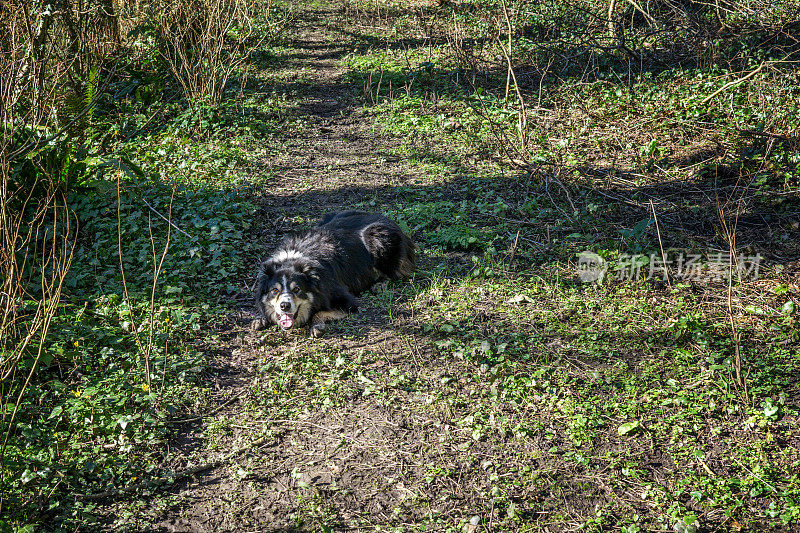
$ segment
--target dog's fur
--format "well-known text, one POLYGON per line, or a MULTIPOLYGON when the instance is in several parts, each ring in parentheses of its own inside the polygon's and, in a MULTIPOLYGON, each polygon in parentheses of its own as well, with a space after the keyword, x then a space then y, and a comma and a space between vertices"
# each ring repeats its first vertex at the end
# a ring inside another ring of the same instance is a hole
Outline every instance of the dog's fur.
POLYGON ((258 274, 255 295, 260 317, 253 322, 253 329, 261 329, 273 322, 285 330, 308 325, 312 336, 319 336, 325 331, 325 320, 342 318, 345 311, 357 312, 358 303, 356 296, 380 281, 397 279, 408 276, 413 272, 415 264, 415 247, 411 239, 403 233, 397 224, 382 215, 355 211, 345 211, 325 215, 315 227, 305 234, 286 239, 270 258, 262 264, 258 274))

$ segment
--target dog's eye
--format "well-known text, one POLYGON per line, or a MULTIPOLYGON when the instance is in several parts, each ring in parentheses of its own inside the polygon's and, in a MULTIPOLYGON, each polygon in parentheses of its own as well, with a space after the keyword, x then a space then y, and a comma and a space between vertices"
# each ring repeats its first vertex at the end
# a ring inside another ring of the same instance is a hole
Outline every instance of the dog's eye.
POLYGON ((270 292, 273 294, 277 294, 279 291, 279 289, 277 288, 272 288, 270 292))
POLYGON ((297 286, 293 288, 292 291, 294 294, 298 294, 300 291, 301 290, 300 287, 297 286))

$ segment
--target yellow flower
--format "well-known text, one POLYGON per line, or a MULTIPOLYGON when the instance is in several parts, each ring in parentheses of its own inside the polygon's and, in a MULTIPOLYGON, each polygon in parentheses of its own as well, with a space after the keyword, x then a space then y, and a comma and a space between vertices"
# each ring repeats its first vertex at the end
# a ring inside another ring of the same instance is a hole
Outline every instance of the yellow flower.
POLYGON ((73 342, 73 346, 76 348, 80 347, 79 346, 79 342, 80 341, 76 340, 73 342))
POLYGON ((78 389, 74 389, 76 390, 72 390, 71 393, 76 397, 78 397, 82 395, 82 391, 78 389))
POLYGON ((144 392, 148 392, 149 391, 149 387, 148 384, 144 383, 143 385, 142 383, 142 389, 144 392))

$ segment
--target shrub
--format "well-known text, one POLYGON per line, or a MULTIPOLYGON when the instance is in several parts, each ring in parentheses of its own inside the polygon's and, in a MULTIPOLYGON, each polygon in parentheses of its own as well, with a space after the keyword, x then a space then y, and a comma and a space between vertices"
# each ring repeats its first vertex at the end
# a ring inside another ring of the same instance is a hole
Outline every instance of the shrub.
POLYGON ((171 72, 180 84, 186 97, 194 103, 199 102, 219 103, 226 83, 232 73, 249 55, 248 43, 255 33, 254 17, 260 4, 250 0, 200 0, 196 2, 185 0, 160 0, 155 4, 153 24, 157 33, 161 55, 171 72))

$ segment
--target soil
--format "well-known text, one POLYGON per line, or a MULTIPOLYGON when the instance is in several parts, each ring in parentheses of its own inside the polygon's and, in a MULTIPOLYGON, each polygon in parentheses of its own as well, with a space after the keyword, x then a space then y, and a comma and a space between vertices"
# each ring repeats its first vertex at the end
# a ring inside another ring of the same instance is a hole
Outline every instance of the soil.
MULTIPOLYGON (((154 526, 155 530, 175 532, 258 531, 289 531, 315 529, 297 513, 315 516, 314 503, 332 515, 328 522, 364 528, 370 524, 402 524, 392 516, 394 509, 414 500, 412 516, 434 512, 442 516, 463 514, 476 505, 477 483, 470 481, 475 470, 485 479, 478 453, 451 457, 453 473, 445 478, 447 486, 427 487, 421 499, 418 486, 425 483, 427 467, 451 452, 438 442, 439 434, 455 429, 413 407, 427 398, 414 392, 381 404, 357 391, 340 406, 319 413, 310 411, 302 420, 250 420, 246 405, 250 387, 258 381, 258 366, 264 361, 292 357, 310 341, 306 335, 266 332, 266 345, 246 329, 253 316, 244 297, 241 308, 218 332, 222 343, 214 348, 214 363, 206 378, 214 383, 215 397, 205 409, 217 417, 235 419, 240 425, 224 438, 217 451, 202 450, 206 420, 181 424, 166 462, 171 469, 179 470, 214 460, 252 440, 253 428, 268 423, 273 437, 225 465, 204 472, 156 493, 153 498, 174 497, 174 502, 154 526), (449 498, 436 502, 437 496, 447 493, 449 498), (240 469, 248 473, 243 479, 236 474, 240 469)), ((285 138, 279 152, 258 162, 260 172, 273 177, 252 198, 259 205, 253 237, 269 250, 286 234, 297 230, 298 217, 311 219, 373 198, 379 206, 403 200, 400 185, 422 183, 426 178, 386 151, 399 141, 380 135, 359 104, 362 88, 344 81, 340 60, 352 49, 351 42, 330 23, 340 16, 326 7, 309 6, 298 20, 287 58, 281 63, 279 76, 296 82, 303 100, 295 118, 303 123, 304 135, 285 138)), ((367 349, 378 356, 369 367, 397 367, 411 376, 453 374, 453 366, 444 360, 437 365, 431 354, 411 345, 403 334, 413 327, 408 313, 401 306, 392 318, 384 308, 372 308, 368 303, 359 310, 355 335, 328 334, 322 341, 326 351, 355 353, 367 349)))

